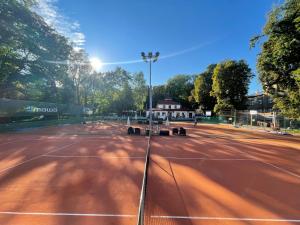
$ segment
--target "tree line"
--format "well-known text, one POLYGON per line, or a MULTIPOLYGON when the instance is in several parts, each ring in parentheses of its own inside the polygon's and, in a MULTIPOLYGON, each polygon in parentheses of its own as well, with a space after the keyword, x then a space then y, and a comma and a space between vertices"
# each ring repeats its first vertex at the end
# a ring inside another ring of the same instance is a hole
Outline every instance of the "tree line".
POLYGON ((207 110, 213 111, 216 113, 226 110, 239 109, 245 109, 246 105, 248 89, 251 79, 255 75, 251 74, 251 70, 248 65, 244 60, 234 61, 236 60, 226 60, 216 64, 209 65, 205 71, 197 75, 177 75, 169 79, 165 85, 161 85, 153 87, 153 98, 154 106, 158 100, 169 97, 180 103, 185 107, 192 109, 199 109, 203 112, 207 110))
POLYGON ((102 113, 115 112, 120 113, 125 110, 135 110, 140 111, 144 109, 144 104, 146 100, 147 88, 143 73, 130 73, 119 67, 112 71, 98 73, 92 70, 88 55, 83 49, 78 50, 73 43, 46 23, 43 18, 32 10, 33 6, 38 3, 33 0, 2 0, 0 6, 0 98, 16 99, 60 103, 76 104, 90 107, 97 113, 102 113))
MULTIPOLYGON (((258 56, 257 63, 257 69, 264 93, 272 97, 274 104, 273 108, 278 111, 283 115, 292 119, 300 119, 300 0, 285 0, 282 4, 272 9, 268 16, 268 20, 263 29, 262 34, 253 37, 250 41, 250 47, 254 47, 257 43, 261 41, 261 51, 258 56)), ((195 107, 204 110, 212 110, 217 113, 223 110, 242 109, 246 109, 246 97, 250 81, 253 75, 247 63, 243 60, 236 61, 232 60, 226 60, 217 64, 210 64, 205 71, 195 76, 189 78, 181 79, 181 85, 186 84, 184 88, 180 88, 176 90, 185 90, 183 93, 186 94, 186 89, 190 89, 191 95, 183 100, 177 96, 184 96, 177 93, 175 97, 186 103, 187 99, 190 107, 195 107), (191 83, 186 83, 185 79, 190 81, 194 79, 193 88, 191 88, 191 83)), ((169 80, 167 85, 154 88, 154 94, 157 99, 164 94, 169 96, 168 87, 169 80)))
POLYGON ((265 26, 264 26, 262 34, 253 37, 251 41, 251 47, 253 47, 260 41, 262 41, 261 52, 258 56, 257 64, 257 68, 264 91, 273 97, 274 101, 274 107, 279 110, 284 115, 290 118, 296 119, 300 119, 300 0, 286 0, 283 4, 275 8, 269 13, 268 20, 265 26))
MULTIPOLYGON (((114 112, 119 113, 130 110, 143 111, 149 107, 148 96, 148 89, 143 73, 131 73, 119 67, 112 71, 96 73, 90 65, 88 54, 82 49, 77 51, 73 43, 50 26, 36 13, 32 9, 33 5, 38 3, 34 0, 1 0, 0 5, 0 98, 5 98, 76 104, 91 107, 96 113, 103 114, 114 112)), ((291 118, 300 118, 300 9, 300 2, 296 0, 286 0, 283 4, 273 9, 269 14, 268 20, 261 34, 252 38, 250 44, 252 48, 261 40, 261 50, 257 60, 257 70, 264 92, 272 96, 274 100, 274 108, 280 110, 282 114, 291 118)), ((212 110, 216 113, 226 110, 246 108, 246 97, 251 79, 254 75, 245 60, 227 60, 214 64, 208 65, 205 71, 196 75, 188 75, 182 74, 173 76, 163 85, 153 86, 153 105, 155 106, 158 101, 168 97, 180 102, 186 108, 205 110, 212 110)))

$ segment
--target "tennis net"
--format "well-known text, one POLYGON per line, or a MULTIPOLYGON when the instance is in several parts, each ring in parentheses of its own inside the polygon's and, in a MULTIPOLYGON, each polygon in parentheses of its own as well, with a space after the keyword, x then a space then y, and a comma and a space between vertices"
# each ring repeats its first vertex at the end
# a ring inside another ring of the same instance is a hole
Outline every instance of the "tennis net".
POLYGON ((150 159, 150 149, 151 135, 151 131, 149 134, 148 142, 145 159, 144 170, 142 184, 139 206, 138 213, 137 225, 144 225, 145 204, 145 202, 147 191, 147 186, 148 174, 150 159))

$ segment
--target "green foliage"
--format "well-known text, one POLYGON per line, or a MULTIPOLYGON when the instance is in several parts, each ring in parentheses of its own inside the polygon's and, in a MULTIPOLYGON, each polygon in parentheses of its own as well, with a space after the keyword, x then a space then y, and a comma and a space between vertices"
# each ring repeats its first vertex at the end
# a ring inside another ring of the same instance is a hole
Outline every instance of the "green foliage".
POLYGON ((211 96, 213 96, 217 99, 217 103, 214 108, 214 112, 219 112, 223 110, 240 109, 244 109, 246 102, 246 95, 248 91, 248 87, 250 83, 250 81, 253 76, 249 67, 245 61, 241 60, 237 61, 231 60, 227 60, 220 63, 215 67, 212 77, 213 82, 212 87, 211 96))
POLYGON ((125 82, 123 86, 120 90, 119 92, 115 92, 113 97, 113 101, 111 103, 110 111, 114 112, 121 113, 124 111, 134 110, 134 104, 133 93, 131 88, 129 84, 129 82, 125 82))
MULTIPOLYGON (((168 80, 166 85, 160 85, 154 86, 152 90, 153 102, 153 107, 155 107, 156 106, 158 101, 167 98, 171 98, 175 101, 179 102, 180 103, 184 106, 189 108, 193 108, 193 99, 190 98, 190 94, 193 88, 193 76, 185 75, 176 75, 174 76, 168 80)), ((149 100, 149 94, 147 97, 147 108, 149 104, 148 98, 149 100)))
POLYGON ((60 103, 74 103, 90 107, 97 113, 108 113, 115 112, 120 113, 125 110, 143 110, 143 106, 147 92, 144 78, 142 73, 132 75, 120 68, 116 68, 116 70, 104 73, 93 73, 87 53, 83 50, 75 51, 73 48, 72 43, 51 27, 47 25, 43 19, 31 10, 32 6, 39 3, 35 0, 1 0, 0 5, 0 97, 60 103))
POLYGON ((87 53, 83 50, 78 50, 80 51, 71 51, 70 56, 69 54, 68 72, 69 76, 73 83, 75 89, 76 101, 77 104, 80 104, 82 101, 81 96, 82 98, 82 92, 83 92, 87 89, 86 82, 90 75, 92 70, 92 69, 90 65, 87 53))
POLYGON ((143 73, 131 74, 121 68, 117 68, 113 71, 106 72, 102 73, 94 73, 90 74, 83 84, 84 85, 82 89, 84 90, 82 97, 84 105, 89 106, 93 108, 95 113, 100 114, 116 113, 120 114, 124 111, 137 110, 143 111, 146 93, 146 88, 143 73), (139 106, 141 108, 136 108, 139 106))
POLYGON ((133 75, 132 84, 132 89, 135 109, 139 111, 143 111, 145 102, 146 102, 147 92, 147 88, 146 81, 145 81, 143 73, 140 72, 133 75))
POLYGON ((259 73, 259 77, 263 85, 264 90, 274 98, 275 108, 280 110, 282 114, 291 118, 300 118, 300 91, 299 80, 300 58, 300 2, 297 0, 286 0, 284 4, 272 10, 263 31, 263 34, 259 37, 253 40, 255 44, 261 37, 265 37, 267 39, 262 46, 262 52, 259 54, 257 64, 257 69, 259 73))
POLYGON ((216 66, 216 64, 212 64, 207 67, 206 71, 198 75, 194 82, 194 88, 192 92, 192 95, 196 102, 200 105, 201 109, 207 109, 212 110, 214 107, 216 103, 216 99, 215 97, 210 95, 210 93, 212 90, 212 82, 213 84, 212 78, 214 70, 216 66))
POLYGON ((180 102, 183 106, 190 107, 189 101, 189 97, 193 88, 193 81, 191 76, 187 75, 175 75, 175 76, 171 78, 168 80, 165 88, 167 96, 172 98, 174 100, 180 102))
MULTIPOLYGON (((152 90, 153 102, 153 107, 155 107, 156 106, 158 101, 161 100, 165 99, 167 96, 166 89, 165 85, 156 85, 158 86, 154 86, 152 90)), ((149 100, 149 96, 147 96, 147 101, 149 100)), ((146 106, 149 106, 149 102, 147 103, 148 105, 146 106)))
POLYGON ((59 95, 56 84, 59 81, 66 80, 67 74, 67 66, 62 64, 48 63, 51 62, 66 60, 72 48, 67 39, 59 34, 52 28, 47 25, 42 18, 29 9, 36 1, 25 0, 21 1, 11 0, 0 1, 0 79, 0 97, 29 99, 28 98, 41 90, 45 94, 40 96, 40 100, 57 101, 59 95))

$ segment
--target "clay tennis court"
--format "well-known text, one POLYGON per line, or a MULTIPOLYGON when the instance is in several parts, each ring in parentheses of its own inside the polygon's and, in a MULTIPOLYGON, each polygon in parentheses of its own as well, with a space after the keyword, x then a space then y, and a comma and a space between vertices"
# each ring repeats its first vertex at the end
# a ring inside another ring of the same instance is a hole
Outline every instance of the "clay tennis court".
MULTIPOLYGON (((151 152, 148 172, 145 205, 145 224, 193 224, 197 225, 228 224, 238 225, 293 224, 300 224, 300 141, 299 137, 282 136, 221 125, 208 125, 200 124, 195 128, 188 124, 170 125, 187 127, 188 137, 171 136, 167 137, 151 136, 151 152)), ((41 224, 50 225, 119 224, 136 225, 148 138, 144 136, 126 136, 126 126, 119 124, 97 124, 95 125, 69 125, 61 127, 42 128, 28 131, 0 135, 0 224, 17 225, 41 224)))

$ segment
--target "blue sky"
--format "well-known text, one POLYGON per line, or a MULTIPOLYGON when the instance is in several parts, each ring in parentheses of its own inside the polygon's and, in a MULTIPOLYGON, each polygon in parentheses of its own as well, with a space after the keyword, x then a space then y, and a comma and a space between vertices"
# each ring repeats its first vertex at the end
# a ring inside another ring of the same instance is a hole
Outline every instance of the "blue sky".
MULTIPOLYGON (((203 71, 211 63, 216 63, 226 59, 245 59, 249 64, 252 70, 256 74, 255 66, 256 58, 259 48, 249 50, 249 41, 252 36, 260 33, 266 21, 267 14, 279 0, 157 0, 57 0, 54 4, 59 13, 69 20, 76 21, 76 25, 84 37, 84 47, 91 57, 98 57, 104 62, 116 62, 140 59, 140 51, 159 51, 163 56, 187 49, 194 49, 183 54, 159 60, 153 67, 153 84, 163 84, 172 76, 178 74, 197 74, 203 71)), ((143 71, 148 79, 148 67, 144 62, 131 64, 120 64, 118 65, 131 72, 143 71)), ((261 89, 259 82, 256 77, 251 83, 249 92, 252 93, 261 89)), ((101 71, 114 69, 117 65, 105 65, 101 71)))

